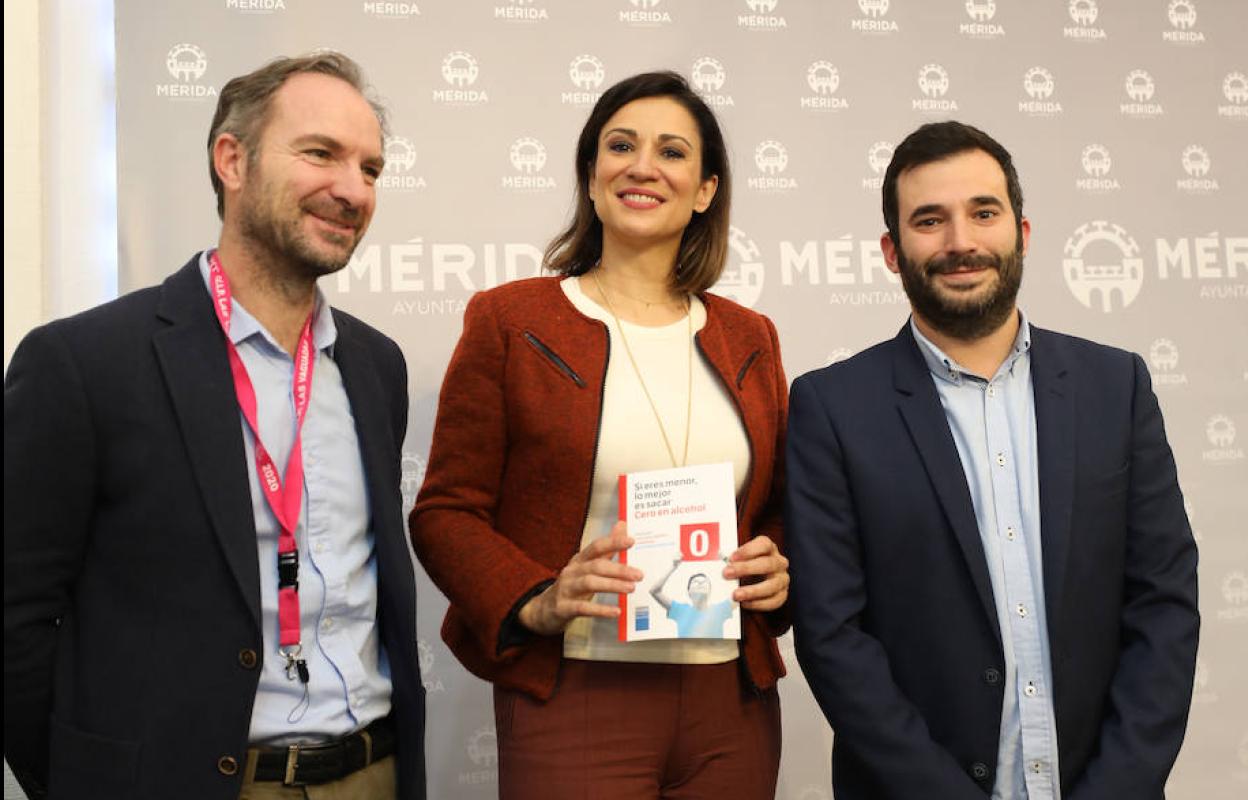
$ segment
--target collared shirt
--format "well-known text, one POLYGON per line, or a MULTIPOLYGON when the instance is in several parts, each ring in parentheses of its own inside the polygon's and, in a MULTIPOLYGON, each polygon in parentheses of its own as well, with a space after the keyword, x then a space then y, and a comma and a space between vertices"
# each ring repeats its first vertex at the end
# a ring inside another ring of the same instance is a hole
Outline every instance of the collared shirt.
POLYGON ((1060 793, 1055 717, 1052 700, 1052 677, 1045 608, 1039 504, 1039 488, 1035 409, 1030 367, 1030 327, 1020 311, 1020 327, 1010 354, 989 381, 957 364, 921 333, 911 318, 911 329, 932 375, 964 469, 987 562, 1004 650, 1005 683, 996 777, 992 800, 1058 800, 1060 793))
MULTIPOLYGON (((277 744, 321 740, 349 733, 389 713, 391 692, 389 669, 377 626, 377 585, 374 538, 370 525, 370 505, 355 424, 341 374, 332 356, 337 330, 328 304, 318 289, 312 331, 316 353, 311 398, 301 435, 305 485, 296 537, 299 555, 299 595, 303 654, 311 674, 304 703, 304 683, 286 678, 285 659, 279 653, 277 548, 279 525, 267 502, 257 476, 254 437, 240 410, 239 421, 243 432, 257 538, 264 650, 263 665, 251 720, 250 741, 277 744)), ((233 300, 230 335, 246 367, 257 397, 257 420, 262 440, 283 476, 294 439, 296 420, 292 391, 294 360, 237 300, 233 300)), ((209 271, 207 250, 200 257, 201 272, 207 285, 209 271)))

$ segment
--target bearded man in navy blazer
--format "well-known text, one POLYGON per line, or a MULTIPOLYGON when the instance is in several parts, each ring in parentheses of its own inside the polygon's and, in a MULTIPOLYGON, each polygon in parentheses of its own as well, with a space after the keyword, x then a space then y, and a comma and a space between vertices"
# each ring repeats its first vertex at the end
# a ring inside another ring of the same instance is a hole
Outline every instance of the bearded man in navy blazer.
POLYGON ((1159 800, 1183 738, 1192 690, 1198 631, 1196 553, 1160 411, 1143 361, 1135 354, 1034 327, 1015 304, 1031 229, 1010 154, 978 129, 953 121, 924 125, 898 146, 885 176, 883 253, 908 294, 913 314, 895 338, 793 382, 789 418, 787 523, 797 655, 813 692, 835 732, 832 775, 837 800, 996 798, 1004 800, 1159 800))
POLYGON ((31 797, 228 800, 308 787, 314 797, 424 798, 424 693, 418 669, 414 572, 401 511, 400 465, 408 402, 405 361, 396 344, 361 321, 329 307, 315 281, 345 266, 373 216, 376 180, 383 167, 383 110, 369 100, 358 65, 338 53, 277 60, 223 86, 208 140, 210 174, 223 224, 217 248, 199 253, 162 284, 35 330, 17 348, 4 382, 4 756, 31 797))

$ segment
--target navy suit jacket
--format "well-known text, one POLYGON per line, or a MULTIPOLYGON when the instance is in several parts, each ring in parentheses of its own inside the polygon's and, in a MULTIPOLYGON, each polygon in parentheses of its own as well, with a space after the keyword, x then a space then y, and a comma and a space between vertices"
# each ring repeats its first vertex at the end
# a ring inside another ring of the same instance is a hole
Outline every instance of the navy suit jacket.
MULTIPOLYGON (((994 786, 1003 695, 1003 651, 986 561, 964 472, 933 380, 907 324, 895 339, 794 381, 790 399, 786 535, 789 541, 796 652, 810 687, 834 730, 833 781, 837 800, 983 798, 994 786)), ((1065 800, 1152 800, 1163 797, 1165 779, 1180 749, 1191 696, 1198 631, 1196 552, 1157 402, 1143 360, 1130 353, 1032 327, 1031 359, 1037 430, 1043 569, 1062 791, 1065 800)))
MULTIPOLYGON (((263 657, 256 535, 242 430, 225 344, 195 257, 162 284, 35 330, 19 345, 4 381, 4 754, 26 791, 58 798, 237 798, 251 715, 263 657)), ((400 798, 424 798, 424 692, 417 667, 415 580, 401 512, 400 461, 407 414, 406 367, 395 343, 349 315, 333 311, 338 334, 334 352, 352 408, 369 492, 377 558, 380 632, 389 659, 397 724, 400 798)))

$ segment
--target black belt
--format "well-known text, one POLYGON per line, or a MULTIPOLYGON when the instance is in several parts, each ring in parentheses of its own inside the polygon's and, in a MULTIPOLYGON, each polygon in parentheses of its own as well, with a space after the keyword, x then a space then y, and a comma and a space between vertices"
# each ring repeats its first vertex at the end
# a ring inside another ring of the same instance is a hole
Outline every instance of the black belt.
POLYGON ((256 768, 254 778, 255 782, 276 781, 292 786, 321 784, 341 779, 371 764, 394 754, 396 738, 392 718, 388 716, 372 723, 362 730, 329 743, 294 745, 284 748, 253 748, 257 751, 256 768))

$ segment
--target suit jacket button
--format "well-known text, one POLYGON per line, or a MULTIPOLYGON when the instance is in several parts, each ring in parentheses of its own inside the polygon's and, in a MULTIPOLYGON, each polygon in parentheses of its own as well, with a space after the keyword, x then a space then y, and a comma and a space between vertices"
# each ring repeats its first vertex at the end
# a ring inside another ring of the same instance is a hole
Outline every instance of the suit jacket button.
POLYGON ((256 652, 249 648, 244 648, 238 652, 238 660, 241 666, 246 669, 253 669, 257 666, 258 660, 256 652))
POLYGON ((228 756, 222 756, 217 763, 217 769, 222 775, 229 776, 233 776, 238 772, 239 766, 235 758, 228 756))
POLYGON ((987 779, 989 772, 987 765, 981 762, 976 762, 971 765, 970 772, 973 778, 978 781, 984 781, 987 779))
POLYGON ((988 684, 994 686, 999 684, 1002 679, 1002 674, 996 667, 990 667, 983 672, 983 680, 988 684))

